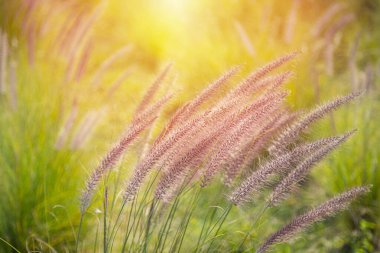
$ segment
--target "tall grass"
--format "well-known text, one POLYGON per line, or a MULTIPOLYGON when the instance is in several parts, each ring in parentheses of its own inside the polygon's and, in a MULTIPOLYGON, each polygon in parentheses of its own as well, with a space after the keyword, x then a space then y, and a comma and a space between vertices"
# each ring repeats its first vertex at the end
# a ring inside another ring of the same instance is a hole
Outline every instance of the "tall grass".
MULTIPOLYGON (((176 111, 156 139, 148 144, 148 151, 139 159, 131 176, 126 180, 126 184, 120 184, 119 176, 112 176, 112 171, 107 169, 118 162, 126 147, 139 133, 131 135, 127 133, 107 155, 87 181, 81 200, 81 219, 77 236, 77 251, 87 250, 86 241, 81 240, 81 228, 91 204, 94 191, 100 186, 101 180, 105 180, 100 194, 103 203, 101 229, 97 229, 96 239, 100 230, 103 237, 102 247, 104 252, 118 251, 125 252, 163 252, 198 251, 204 252, 225 251, 241 251, 250 250, 252 242, 246 243, 248 234, 260 230, 258 223, 262 215, 269 209, 281 204, 288 194, 296 189, 309 173, 312 167, 353 134, 353 130, 343 135, 319 140, 313 143, 300 145, 300 135, 312 123, 361 93, 354 93, 331 101, 298 118, 287 116, 283 102, 287 94, 281 86, 290 75, 279 75, 272 77, 265 77, 272 71, 295 57, 294 53, 278 59, 253 72, 237 86, 213 103, 210 108, 197 108, 218 91, 218 87, 229 79, 235 71, 230 71, 213 83, 195 98, 176 111), (187 232, 193 231, 191 221, 201 207, 199 202, 210 184, 221 184, 218 179, 220 174, 224 174, 227 179, 229 175, 226 164, 235 163, 234 157, 246 151, 245 147, 251 144, 253 139, 257 151, 244 158, 249 161, 256 157, 264 156, 268 163, 259 168, 238 168, 233 178, 229 178, 227 185, 234 185, 233 189, 226 187, 219 189, 232 196, 228 200, 218 199, 214 206, 221 208, 221 212, 217 213, 217 209, 201 218, 204 222, 195 245, 188 241, 187 232), (257 198, 256 204, 264 208, 256 214, 251 227, 237 244, 227 246, 222 243, 229 240, 228 219, 230 212, 245 203, 257 198), (279 124, 282 117, 293 119, 287 124, 279 124), (265 151, 273 140, 270 154, 265 156, 265 151), (109 190, 114 187, 115 194, 110 199, 109 190), (267 188, 270 194, 263 194, 263 188, 267 188), (269 131, 272 138, 268 138, 269 131)), ((369 187, 360 187, 350 190, 301 216, 272 236, 259 247, 260 242, 255 242, 253 247, 259 252, 266 252, 269 247, 290 237, 297 231, 315 222, 330 216, 343 209, 355 198, 369 191, 369 187)), ((155 119, 160 111, 149 109, 149 101, 145 99, 145 110, 137 110, 129 129, 136 129, 142 119, 151 123, 150 118, 155 119)), ((97 239, 93 244, 98 245, 97 239)))

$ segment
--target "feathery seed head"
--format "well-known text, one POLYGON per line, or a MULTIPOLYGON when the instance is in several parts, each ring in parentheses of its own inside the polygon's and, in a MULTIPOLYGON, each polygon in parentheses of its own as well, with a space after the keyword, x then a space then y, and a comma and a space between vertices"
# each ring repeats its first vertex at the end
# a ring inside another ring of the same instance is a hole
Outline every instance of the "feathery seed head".
POLYGON ((128 200, 132 200, 135 195, 148 174, 152 168, 167 151, 178 141, 198 122, 194 119, 189 122, 185 125, 175 129, 161 141, 158 143, 154 143, 147 155, 140 161, 136 167, 134 174, 127 184, 126 188, 124 192, 124 199, 128 201, 128 200))
POLYGON ((231 202, 237 205, 239 205, 248 200, 252 193, 258 192, 266 185, 270 182, 270 176, 276 174, 283 174, 291 168, 294 164, 298 164, 300 160, 306 156, 307 157, 314 153, 327 147, 331 147, 333 145, 337 145, 342 142, 351 135, 352 135, 354 131, 352 131, 342 136, 339 136, 326 138, 310 143, 305 144, 298 147, 282 155, 276 157, 271 160, 259 168, 249 177, 231 194, 230 199, 231 202))
POLYGON ((187 103, 177 110, 169 121, 167 125, 157 140, 160 141, 163 137, 163 136, 168 134, 174 127, 184 122, 182 121, 188 122, 189 120, 186 121, 187 118, 191 118, 193 113, 195 114, 200 105, 206 101, 216 93, 220 87, 226 83, 230 78, 238 72, 242 68, 239 66, 235 66, 226 72, 219 78, 209 85, 200 93, 192 100, 187 103))
POLYGON ((294 219, 288 224, 273 234, 261 245, 257 251, 257 253, 262 253, 267 252, 269 248, 275 244, 283 242, 289 239, 297 233, 303 230, 314 223, 322 220, 328 217, 332 216, 338 212, 346 208, 353 200, 362 195, 370 191, 370 186, 363 186, 361 187, 355 187, 329 200, 317 207, 312 209, 304 214, 298 216, 294 219))
POLYGON ((234 97, 239 95, 250 86, 272 71, 280 66, 296 57, 298 54, 298 52, 293 52, 277 59, 260 68, 256 70, 252 73, 235 89, 230 93, 229 97, 234 97))
POLYGON ((302 162, 281 181, 275 188, 270 196, 268 201, 271 205, 275 205, 279 203, 286 195, 290 191, 301 181, 304 179, 312 167, 321 160, 339 145, 345 141, 355 132, 355 130, 347 133, 343 135, 337 140, 328 145, 324 146, 315 152, 309 157, 302 162))
POLYGON ((81 212, 84 213, 87 209, 90 203, 92 196, 94 193, 95 189, 104 175, 107 171, 113 168, 132 141, 136 139, 139 134, 151 124, 152 124, 156 117, 151 117, 137 124, 132 124, 128 129, 124 135, 114 147, 109 151, 89 178, 86 183, 85 189, 83 190, 82 195, 80 201, 81 212))
POLYGON ((206 150, 215 140, 217 133, 215 133, 214 136, 210 136, 205 138, 198 143, 185 154, 174 163, 161 178, 157 186, 155 194, 156 198, 161 199, 166 193, 169 188, 175 186, 184 169, 186 169, 191 161, 197 159, 198 157, 206 152, 206 150))
POLYGON ((252 126, 254 126, 254 123, 258 121, 269 112, 277 106, 288 93, 286 92, 281 92, 277 94, 270 94, 266 97, 264 97, 263 102, 269 102, 261 107, 255 107, 256 110, 245 118, 239 119, 239 123, 237 128, 229 135, 226 136, 226 138, 215 153, 206 166, 203 180, 202 181, 202 187, 206 186, 211 180, 215 174, 221 167, 222 164, 226 161, 228 152, 230 150, 244 137, 251 132, 252 126), (272 97, 275 99, 268 99, 272 97))
POLYGON ((301 119, 293 124, 288 128, 280 135, 269 149, 270 153, 275 155, 284 152, 284 148, 289 144, 296 140, 297 137, 314 122, 319 119, 326 115, 327 113, 348 102, 362 94, 364 92, 354 92, 346 96, 339 97, 316 108, 306 115, 301 119))
POLYGON ((169 63, 157 77, 148 89, 145 94, 141 101, 136 110, 136 115, 137 115, 143 111, 147 107, 154 96, 157 92, 160 86, 164 80, 172 66, 172 63, 169 63))

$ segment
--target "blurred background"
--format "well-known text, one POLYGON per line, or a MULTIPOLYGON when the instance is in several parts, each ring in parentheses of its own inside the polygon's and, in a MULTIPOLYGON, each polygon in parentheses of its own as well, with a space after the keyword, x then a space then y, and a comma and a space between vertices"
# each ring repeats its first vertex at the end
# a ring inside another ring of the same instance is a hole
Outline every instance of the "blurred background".
MULTIPOLYGON (((361 184, 373 184, 372 193, 343 214, 316 226, 291 248, 299 252, 375 252, 380 250, 380 174, 379 170, 380 148, 380 95, 380 0, 319 0, 283 0, 251 1, 223 0, 217 1, 179 0, 0 0, 0 239, 0 252, 11 252, 4 240, 22 251, 31 250, 54 249, 60 252, 70 251, 75 243, 75 231, 79 220, 78 195, 86 177, 107 149, 117 138, 130 120, 142 94, 166 64, 173 63, 173 69, 160 94, 173 90, 176 96, 164 113, 164 118, 231 66, 242 65, 243 70, 238 79, 272 59, 292 51, 303 52, 290 67, 296 75, 286 86, 293 91, 288 101, 291 108, 306 110, 333 97, 355 90, 366 90, 365 94, 355 102, 335 112, 308 132, 308 137, 327 136, 358 127, 358 133, 342 148, 316 168, 303 196, 289 201, 272 222, 274 227, 296 214, 293 204, 309 206, 349 187, 361 184)), ((289 245, 278 247, 281 252, 291 252, 289 245)))

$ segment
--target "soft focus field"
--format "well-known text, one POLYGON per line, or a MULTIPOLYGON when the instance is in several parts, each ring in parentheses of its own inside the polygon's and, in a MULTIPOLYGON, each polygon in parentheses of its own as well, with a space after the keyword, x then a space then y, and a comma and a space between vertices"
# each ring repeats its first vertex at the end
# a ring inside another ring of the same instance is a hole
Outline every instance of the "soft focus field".
MULTIPOLYGON (((358 200, 344 212, 312 227, 295 240, 276 246, 273 252, 380 252, 380 128, 380 0, 319 1, 305 0, 266 1, 134 0, 0 0, 1 61, 0 80, 0 252, 57 252, 75 252, 77 233, 80 220, 79 197, 87 178, 105 153, 125 129, 145 92, 155 78, 170 62, 173 66, 154 100, 174 91, 174 97, 164 109, 151 134, 157 136, 158 130, 177 108, 232 66, 241 65, 242 69, 228 87, 240 80, 254 69, 286 53, 300 51, 300 55, 287 68, 296 73, 285 86, 292 91, 286 102, 291 109, 308 110, 318 104, 351 91, 365 90, 364 94, 354 101, 331 113, 308 130, 302 137, 308 139, 336 135, 357 127, 357 133, 313 170, 311 177, 302 183, 302 189, 285 201, 282 207, 266 212, 260 226, 266 229, 261 233, 250 233, 248 242, 261 241, 297 214, 353 186, 372 185, 371 192, 358 200)), ((212 252, 230 252, 250 228, 250 221, 260 208, 252 203, 241 208, 233 209, 221 231, 225 242, 216 244, 212 252)), ((186 252, 197 240, 206 214, 218 204, 227 202, 225 196, 231 191, 219 183, 214 181, 199 200, 201 208, 192 215, 181 252, 186 252)), ((81 252, 103 252, 102 244, 103 208, 101 187, 89 209, 81 229, 81 252)), ((109 195, 117 196, 124 179, 131 175, 138 156, 142 149, 144 138, 140 138, 132 147, 114 172, 107 177, 109 195)), ((186 203, 192 201, 189 195, 178 212, 186 213, 186 203)), ((115 248, 122 244, 121 239, 115 239, 115 248)), ((255 159, 255 167, 263 161, 255 159)))

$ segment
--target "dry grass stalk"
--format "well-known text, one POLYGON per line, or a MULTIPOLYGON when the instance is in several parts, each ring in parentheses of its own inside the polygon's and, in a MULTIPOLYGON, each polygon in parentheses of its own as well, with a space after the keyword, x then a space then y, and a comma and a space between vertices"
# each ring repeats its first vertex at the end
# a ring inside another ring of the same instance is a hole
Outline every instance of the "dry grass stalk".
POLYGON ((288 240, 298 233, 314 223, 325 219, 336 214, 337 212, 341 211, 347 207, 353 200, 366 193, 370 192, 370 187, 365 186, 363 187, 355 187, 329 200, 317 207, 312 209, 304 214, 298 216, 294 219, 287 225, 282 228, 273 234, 261 245, 257 251, 257 253, 263 253, 268 251, 271 246, 278 243, 284 242, 288 240))
POLYGON ((11 60, 9 66, 9 90, 10 100, 11 106, 13 110, 16 110, 18 105, 17 88, 17 64, 15 60, 11 60))
POLYGON ((78 113, 78 106, 76 101, 74 101, 69 115, 60 130, 55 144, 55 148, 59 150, 60 149, 62 148, 66 141, 70 131, 72 129, 73 125, 78 113))
POLYGON ((172 64, 168 64, 163 70, 156 78, 145 93, 145 94, 137 108, 135 113, 138 115, 141 112, 149 105, 154 96, 157 92, 160 86, 166 77, 172 66, 172 64))
POLYGON ((307 114, 302 118, 294 123, 280 134, 281 135, 277 138, 269 149, 272 155, 277 155, 281 154, 286 150, 287 146, 297 140, 298 136, 308 128, 312 123, 326 115, 328 113, 340 106, 348 102, 362 94, 364 92, 354 92, 346 96, 339 97, 318 107, 307 114))
POLYGON ((242 43, 250 56, 254 56, 256 55, 256 51, 251 40, 250 39, 248 34, 244 27, 242 26, 240 22, 236 21, 235 20, 234 25, 235 29, 237 32, 239 36, 242 43))
POLYGON ((311 30, 311 34, 313 37, 317 37, 322 31, 325 25, 337 14, 345 8, 344 4, 340 2, 332 4, 329 8, 328 7, 325 11, 319 18, 315 23, 314 27, 311 30))
MULTIPOLYGON (((70 147, 73 151, 74 150, 82 148, 92 134, 95 129, 99 123, 99 122, 104 115, 106 109, 102 108, 104 109, 98 110, 93 110, 89 112, 86 114, 77 128, 76 132, 72 139, 70 147)), ((68 124, 72 123, 69 121, 68 124)), ((70 117, 68 120, 71 120, 70 117)))
POLYGON ((96 187, 105 173, 109 170, 113 168, 119 160, 122 155, 134 139, 149 125, 156 119, 153 117, 148 120, 139 124, 134 125, 130 126, 126 133, 121 139, 107 154, 102 160, 99 165, 91 175, 87 181, 85 189, 82 194, 81 201, 81 212, 84 213, 88 207, 93 194, 96 187))
POLYGON ((101 81, 102 80, 102 76, 106 70, 108 70, 111 65, 117 60, 124 56, 127 53, 131 51, 133 47, 131 45, 127 45, 125 46, 124 46, 118 50, 106 59, 103 61, 94 74, 91 82, 94 87, 97 87, 101 81))
POLYGON ((87 209, 90 203, 92 197, 94 193, 95 189, 106 172, 113 168, 120 159, 122 155, 129 146, 139 135, 145 129, 154 122, 160 109, 168 100, 172 96, 167 96, 162 99, 149 107, 133 120, 131 124, 123 136, 119 141, 106 155, 95 170, 91 175, 87 181, 81 197, 81 212, 84 213, 87 209))
POLYGON ((336 141, 324 146, 315 152, 309 157, 302 162, 283 179, 275 188, 272 193, 269 197, 268 201, 270 205, 275 205, 279 203, 283 199, 284 199, 288 192, 292 191, 306 176, 314 165, 320 161, 340 144, 345 141, 356 131, 352 131, 342 136, 336 141))
POLYGON ((8 42, 8 38, 7 33, 3 32, 0 28, 0 94, 5 94, 7 87, 7 75, 8 55, 8 51, 9 47, 8 42))
MULTIPOLYGON (((331 137, 318 140, 314 142, 301 145, 282 155, 275 157, 260 167, 245 180, 241 184, 230 196, 230 201, 236 205, 240 205, 244 202, 248 201, 253 193, 257 193, 264 187, 270 183, 272 175, 285 175, 293 166, 297 166, 299 162, 306 158, 309 159, 315 156, 321 158, 319 153, 315 153, 319 150, 326 152, 339 144, 342 140, 343 137, 336 136, 338 137, 331 137), (328 149, 325 147, 331 147, 328 149)), ((276 192, 271 195, 277 196, 276 192)), ((280 189, 286 188, 285 186, 280 189)))

